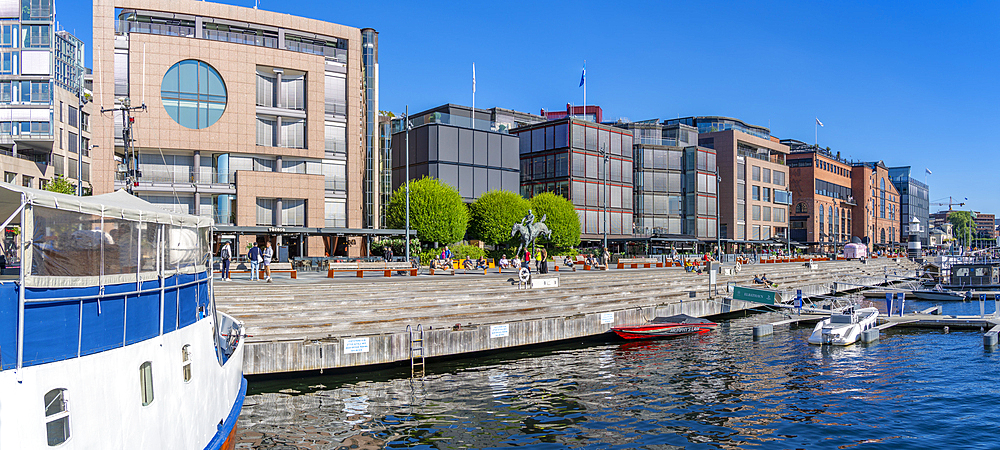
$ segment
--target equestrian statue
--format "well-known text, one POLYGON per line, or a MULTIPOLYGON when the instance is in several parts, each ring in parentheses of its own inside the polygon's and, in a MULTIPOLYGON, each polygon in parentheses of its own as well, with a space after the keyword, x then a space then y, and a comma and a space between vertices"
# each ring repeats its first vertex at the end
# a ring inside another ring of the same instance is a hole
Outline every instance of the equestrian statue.
POLYGON ((521 255, 522 250, 534 249, 535 240, 542 235, 551 238, 552 231, 545 225, 546 215, 543 215, 541 219, 536 222, 534 213, 529 209, 527 215, 522 219, 520 223, 515 223, 512 228, 511 237, 520 234, 521 243, 515 255, 521 255))

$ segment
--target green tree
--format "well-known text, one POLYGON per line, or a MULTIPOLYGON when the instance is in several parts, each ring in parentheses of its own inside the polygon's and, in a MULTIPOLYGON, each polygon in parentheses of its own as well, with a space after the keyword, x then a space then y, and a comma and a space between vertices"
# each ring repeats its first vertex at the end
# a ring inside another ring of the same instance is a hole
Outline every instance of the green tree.
POLYGON ((581 227, 578 215, 572 203, 564 197, 550 192, 537 195, 531 199, 532 210, 539 221, 543 215, 547 216, 545 223, 552 232, 551 238, 540 237, 538 243, 543 244, 550 244, 558 251, 565 251, 580 244, 581 227))
POLYGON ((953 234, 956 239, 964 245, 969 245, 975 233, 975 225, 971 213, 967 211, 954 211, 948 214, 948 221, 953 225, 953 234))
POLYGON ((527 213, 532 203, 515 193, 501 190, 491 190, 484 194, 470 206, 470 222, 469 226, 471 236, 492 245, 498 245, 509 244, 512 240, 511 231, 514 224, 519 222, 527 213))
MULTIPOLYGON (((443 244, 451 244, 464 238, 469 219, 469 213, 458 191, 434 178, 424 177, 418 180, 410 182, 410 225, 422 242, 435 242, 443 244)), ((404 182, 393 194, 387 207, 387 219, 390 227, 404 229, 406 221, 406 191, 404 182)))
POLYGON ((66 194, 75 195, 77 190, 76 187, 65 178, 57 174, 52 181, 45 186, 44 190, 66 194))

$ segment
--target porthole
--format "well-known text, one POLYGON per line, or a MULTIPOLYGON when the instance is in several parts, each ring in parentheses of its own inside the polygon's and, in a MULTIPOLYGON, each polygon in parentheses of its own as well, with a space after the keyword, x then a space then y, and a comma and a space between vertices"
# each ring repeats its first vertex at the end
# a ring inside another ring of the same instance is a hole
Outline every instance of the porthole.
POLYGON ((182 346, 182 363, 183 377, 185 382, 189 382, 192 377, 191 369, 190 348, 190 344, 182 346))
POLYGON ((57 446, 67 441, 70 436, 69 414, 68 407, 68 396, 65 389, 54 389, 47 392, 44 396, 44 402, 46 422, 46 428, 47 442, 48 446, 57 446))
POLYGON ((152 403, 154 399, 153 384, 151 362, 148 361, 141 364, 140 369, 140 382, 142 405, 146 406, 152 403))

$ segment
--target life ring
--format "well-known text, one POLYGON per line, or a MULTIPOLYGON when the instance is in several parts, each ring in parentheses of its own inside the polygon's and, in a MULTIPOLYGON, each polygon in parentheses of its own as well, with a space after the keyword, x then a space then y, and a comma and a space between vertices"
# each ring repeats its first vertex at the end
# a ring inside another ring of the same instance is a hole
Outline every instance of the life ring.
POLYGON ((739 262, 737 262, 735 266, 735 270, 737 273, 741 272, 742 268, 742 264, 739 262))
POLYGON ((518 272, 518 277, 521 283, 527 283, 530 278, 530 271, 529 269, 525 267, 521 267, 518 272))

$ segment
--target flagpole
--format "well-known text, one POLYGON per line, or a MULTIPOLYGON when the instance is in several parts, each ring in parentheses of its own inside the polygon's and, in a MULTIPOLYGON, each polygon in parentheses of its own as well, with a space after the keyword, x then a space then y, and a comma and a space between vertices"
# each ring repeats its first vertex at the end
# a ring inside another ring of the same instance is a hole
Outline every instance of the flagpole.
POLYGON ((818 150, 818 120, 815 124, 814 122, 815 133, 815 137, 814 144, 818 150))
POLYGON ((583 85, 584 89, 583 96, 583 114, 584 120, 586 117, 586 109, 587 103, 586 99, 587 83, 585 74, 586 60, 584 61, 583 78, 583 85))
POLYGON ((476 84, 476 80, 475 65, 473 62, 473 68, 472 73, 473 71, 472 84, 472 114, 473 121, 472 123, 474 129, 476 124, 474 123, 475 115, 475 104, 476 84))

